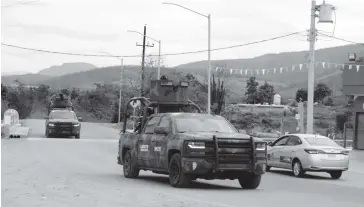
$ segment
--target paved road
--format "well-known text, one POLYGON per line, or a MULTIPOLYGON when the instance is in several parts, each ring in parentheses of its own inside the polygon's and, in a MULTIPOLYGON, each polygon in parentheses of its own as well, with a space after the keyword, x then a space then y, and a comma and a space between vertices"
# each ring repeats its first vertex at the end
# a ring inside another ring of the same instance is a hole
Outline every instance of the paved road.
MULTIPOLYGON (((119 134, 117 130, 110 124, 100 123, 99 124, 95 123, 81 122, 81 131, 80 138, 83 139, 118 139, 119 134)), ((39 119, 29 119, 24 121, 24 124, 32 129, 30 134, 29 137, 45 137, 45 120, 39 119)))
MULTIPOLYGON (((2 140, 2 206, 15 207, 50 206, 54 207, 67 206, 88 207, 92 206, 113 207, 206 207, 238 207, 245 206, 249 207, 284 206, 294 207, 321 206, 339 206, 362 207, 364 202, 364 173, 353 171, 345 172, 341 180, 331 180, 327 174, 311 174, 304 179, 293 178, 289 172, 279 171, 266 173, 258 190, 241 190, 237 181, 209 181, 199 180, 187 189, 178 189, 170 187, 166 176, 157 175, 147 172, 141 172, 141 176, 137 179, 125 179, 122 174, 122 167, 116 164, 117 141, 115 135, 117 131, 108 126, 89 123, 83 123, 83 129, 91 131, 82 134, 80 140, 70 139, 50 139, 44 138, 10 139, 2 140)), ((42 134, 43 129, 32 130, 35 135, 42 134)), ((38 125, 37 121, 30 121, 30 124, 38 125)))

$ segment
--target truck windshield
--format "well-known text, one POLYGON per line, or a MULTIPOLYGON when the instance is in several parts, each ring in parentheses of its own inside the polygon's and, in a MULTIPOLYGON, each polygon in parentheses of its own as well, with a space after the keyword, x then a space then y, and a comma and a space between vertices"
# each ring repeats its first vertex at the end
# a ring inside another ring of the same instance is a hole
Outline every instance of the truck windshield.
POLYGON ((50 119, 76 119, 76 117, 74 113, 69 111, 53 111, 55 112, 51 112, 49 116, 50 119))
POLYGON ((224 119, 220 117, 210 117, 201 116, 197 117, 175 117, 176 126, 179 133, 184 132, 218 132, 231 133, 235 133, 237 132, 235 128, 228 122, 224 119))

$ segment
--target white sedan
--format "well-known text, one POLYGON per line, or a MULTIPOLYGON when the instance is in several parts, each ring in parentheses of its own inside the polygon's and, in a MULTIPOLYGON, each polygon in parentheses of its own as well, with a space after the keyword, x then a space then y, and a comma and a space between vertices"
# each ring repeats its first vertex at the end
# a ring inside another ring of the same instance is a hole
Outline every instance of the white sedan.
POLYGON ((272 143, 268 143, 267 154, 267 172, 272 167, 292 170, 294 175, 297 177, 302 177, 306 171, 321 172, 326 172, 330 174, 333 179, 339 179, 344 171, 348 170, 349 166, 349 151, 339 145, 328 137, 310 134, 289 134, 279 138, 272 143))

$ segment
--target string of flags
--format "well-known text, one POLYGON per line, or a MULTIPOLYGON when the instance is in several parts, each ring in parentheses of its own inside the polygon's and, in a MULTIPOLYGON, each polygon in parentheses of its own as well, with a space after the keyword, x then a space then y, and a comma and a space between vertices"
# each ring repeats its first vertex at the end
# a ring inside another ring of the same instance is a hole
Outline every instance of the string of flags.
MULTIPOLYGON (((215 70, 217 72, 226 71, 224 70, 229 70, 230 74, 251 75, 260 75, 273 74, 287 72, 292 72, 296 70, 302 71, 302 69, 308 69, 309 67, 309 63, 300 63, 302 64, 290 65, 292 66, 278 67, 272 68, 256 69, 252 68, 240 69, 236 69, 220 67, 216 67, 215 70)), ((340 67, 343 69, 347 68, 351 71, 354 67, 358 73, 360 69, 360 68, 364 69, 364 65, 350 64, 345 63, 345 64, 334 63, 330 62, 316 61, 315 64, 315 68, 322 66, 322 68, 332 68, 332 67, 336 68, 340 67)))

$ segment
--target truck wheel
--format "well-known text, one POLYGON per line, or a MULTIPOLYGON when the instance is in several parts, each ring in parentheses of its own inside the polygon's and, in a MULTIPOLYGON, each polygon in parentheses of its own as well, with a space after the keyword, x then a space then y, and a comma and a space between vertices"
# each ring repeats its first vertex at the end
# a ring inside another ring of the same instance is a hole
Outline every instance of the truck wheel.
POLYGON ((182 161, 180 154, 177 153, 172 156, 170 161, 169 164, 169 182, 171 186, 179 188, 184 187, 186 187, 189 183, 191 179, 190 180, 189 176, 184 173, 181 165, 182 161))
POLYGON ((260 185, 261 179, 261 175, 259 175, 252 173, 247 173, 238 179, 240 184, 242 188, 247 189, 255 189, 260 185))
POLYGON ((78 134, 74 137, 77 139, 80 139, 80 134, 78 134))
POLYGON ((329 172, 332 178, 335 179, 339 179, 342 175, 342 171, 332 171, 330 172, 329 172))
POLYGON ((129 178, 136 178, 139 174, 139 170, 136 165, 137 164, 133 163, 132 158, 130 151, 131 150, 127 150, 123 158, 123 171, 124 177, 129 178))

